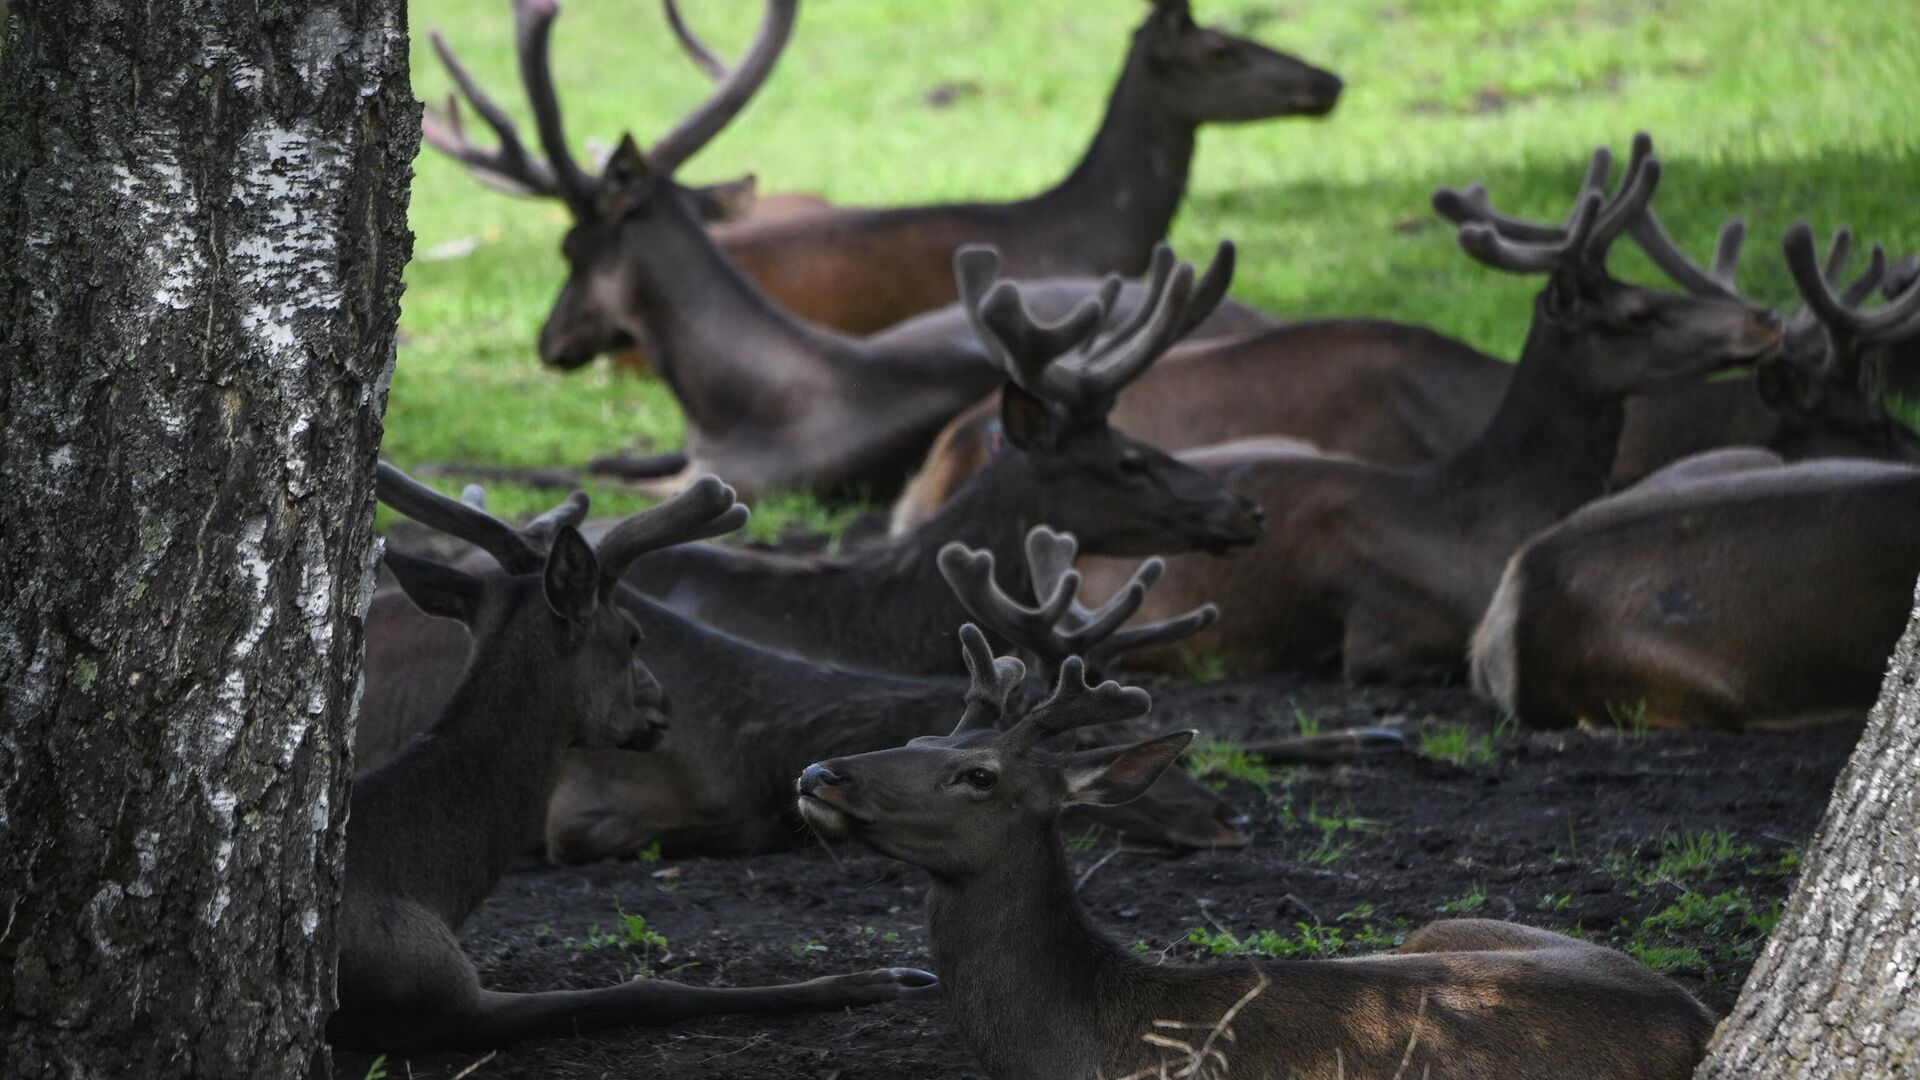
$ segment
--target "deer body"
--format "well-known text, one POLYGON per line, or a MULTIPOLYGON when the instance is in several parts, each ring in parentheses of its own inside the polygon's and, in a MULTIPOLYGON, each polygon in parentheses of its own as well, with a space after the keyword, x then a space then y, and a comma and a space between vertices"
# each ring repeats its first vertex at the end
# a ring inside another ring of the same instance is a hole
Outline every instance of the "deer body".
POLYGON ((1920 470, 1898 465, 1839 460, 1662 479, 1591 505, 1528 543, 1512 558, 1472 644, 1475 688, 1530 725, 1610 724, 1627 715, 1661 726, 1788 726, 1862 714, 1878 695, 1887 657, 1907 621, 1920 557, 1920 470))
POLYGON ((901 747, 818 762, 800 773, 795 785, 801 815, 823 836, 854 838, 930 874, 927 931, 952 1019, 975 1057, 994 1080, 1041 1080, 1188 1075, 1336 1078, 1406 1074, 1463 1080, 1686 1079, 1704 1051, 1713 1021, 1691 996, 1621 953, 1541 930, 1479 919, 1437 923, 1414 933, 1397 954, 1347 960, 1182 966, 1156 965, 1122 951, 1091 922, 1077 896, 1053 822, 1065 806, 1124 805, 1157 781, 1195 735, 1183 730, 1122 747, 1062 753, 1040 749, 1075 730, 1142 719, 1152 703, 1138 688, 1089 684, 1078 658, 1063 662, 1052 696, 1004 730, 1004 702, 1025 675, 1019 660, 994 657, 980 631, 969 624, 959 634, 972 680, 963 717, 949 736, 918 738, 901 747))

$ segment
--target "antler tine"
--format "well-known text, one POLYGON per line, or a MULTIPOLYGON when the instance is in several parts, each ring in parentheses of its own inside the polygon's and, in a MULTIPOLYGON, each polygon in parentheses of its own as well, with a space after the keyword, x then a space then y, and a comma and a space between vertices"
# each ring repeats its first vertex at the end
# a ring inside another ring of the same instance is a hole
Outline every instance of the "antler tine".
POLYGON ((1477 222, 1490 226, 1499 234, 1511 240, 1539 243, 1557 243, 1565 240, 1572 228, 1578 209, 1578 200, 1590 191, 1604 192, 1607 177, 1611 169, 1612 154, 1609 148, 1603 146, 1595 149, 1577 192, 1575 208, 1559 226, 1521 218, 1499 211, 1491 205, 1485 185, 1479 182, 1472 183, 1464 190, 1443 187, 1435 191, 1431 201, 1436 212, 1457 225, 1477 222))
POLYGON ((979 329, 996 342, 1005 373, 1018 385, 1036 395, 1072 400, 1074 385, 1057 371, 1056 361, 1069 350, 1092 337, 1103 322, 1118 287, 1103 287, 1097 295, 1084 298, 1061 319, 1048 324, 1034 317, 1015 281, 1003 278, 988 291, 978 310, 979 329))
POLYGON ((690 487, 667 500, 622 521, 605 536, 597 548, 603 578, 616 581, 633 561, 649 551, 720 535, 739 529, 749 518, 749 510, 737 501, 735 490, 710 474, 700 477, 690 487))
MULTIPOLYGON (((1804 222, 1797 222, 1788 229, 1783 241, 1788 266, 1798 288, 1815 317, 1827 326, 1830 333, 1842 334, 1864 342, 1879 341, 1886 335, 1897 335, 1906 332, 1906 323, 1920 313, 1920 283, 1913 284, 1886 304, 1867 312, 1861 312, 1836 294, 1819 261, 1811 228, 1804 222)), ((1870 263, 1869 274, 1876 263, 1884 276, 1884 251, 1870 263)))
POLYGON ((663 0, 666 17, 677 41, 693 62, 710 80, 718 82, 724 79, 729 72, 728 67, 696 36, 685 22, 675 0, 663 0))
POLYGON ((1493 225, 1475 221, 1459 226, 1457 237, 1460 247, 1475 259, 1492 268, 1512 273, 1549 273, 1564 255, 1583 241, 1600 209, 1602 198, 1598 192, 1588 191, 1582 197, 1576 208, 1568 234, 1556 242, 1533 242, 1514 239, 1504 235, 1493 225))
POLYGON ((522 81, 534 115, 536 130, 561 196, 574 206, 584 205, 592 197, 594 179, 579 167, 567 146, 560 109, 552 80, 550 57, 550 37, 552 25, 559 12, 557 0, 514 0, 517 54, 522 81))
POLYGON ((1890 264, 1882 281, 1882 293, 1889 299, 1902 292, 1916 281, 1920 281, 1920 255, 1911 255, 1890 264))
POLYGON ((1070 657, 1061 666, 1057 683, 1051 695, 1001 738, 1001 745, 1011 752, 1022 753, 1047 738, 1081 727, 1132 720, 1146 715, 1151 710, 1151 697, 1139 687, 1124 687, 1110 680, 1093 687, 1085 681, 1085 665, 1080 657, 1070 657))
POLYGON ((963 656, 970 678, 963 714, 953 733, 957 735, 966 731, 998 727, 1006 714, 1006 705, 1010 696, 1024 684, 1026 673, 1025 665, 1015 657, 996 658, 979 626, 967 622, 959 630, 963 656))
POLYGON ((1734 218, 1723 224, 1717 239, 1711 269, 1703 269, 1681 250, 1662 225, 1652 208, 1648 208, 1628 226, 1628 233, 1637 244, 1666 275, 1694 295, 1714 296, 1748 302, 1739 294, 1736 279, 1738 261, 1746 233, 1744 219, 1734 218))
POLYGON ((542 550, 550 548, 553 538, 563 525, 579 526, 586 518, 590 504, 588 495, 582 491, 574 491, 560 504, 530 521, 519 530, 522 536, 542 550))
POLYGON ((1602 259, 1613 243, 1647 208, 1660 180, 1660 162, 1653 156, 1651 138, 1646 132, 1639 132, 1634 136, 1628 162, 1617 190, 1604 206, 1584 247, 1589 255, 1602 259))
POLYGON ((768 0, 759 30, 740 63, 726 72, 709 98, 684 117, 675 127, 653 144, 647 156, 661 173, 670 173, 718 134, 743 108, 769 76, 789 39, 797 16, 798 0, 768 0))
MULTIPOLYGON (((1194 266, 1187 262, 1178 262, 1164 279, 1154 283, 1158 293, 1143 299, 1143 306, 1152 302, 1151 318, 1133 321, 1131 332, 1106 336, 1085 359, 1075 359, 1059 373, 1075 383, 1075 394, 1085 405, 1104 412, 1123 388, 1146 371, 1176 340, 1191 320, 1197 290, 1194 266)), ((1223 242, 1208 273, 1208 290, 1215 304, 1224 292, 1222 277, 1229 281, 1234 257, 1232 244, 1223 242), (1224 272, 1215 272, 1224 263, 1224 272)))
POLYGON ((483 510, 441 493, 414 479, 385 461, 378 463, 376 474, 376 497, 398 512, 441 533, 469 542, 489 553, 510 574, 534 573, 544 565, 544 552, 535 548, 513 527, 483 510))
POLYGON ((561 193, 554 175, 548 165, 528 153, 512 120, 475 81, 437 29, 430 32, 431 45, 459 91, 494 132, 499 145, 491 152, 474 145, 466 136, 456 95, 448 95, 444 118, 429 105, 422 113, 422 136, 428 144, 461 162, 481 181, 491 187, 520 196, 560 197, 561 193))
POLYGON ((1087 662, 1097 670, 1103 670, 1124 654, 1135 650, 1169 644, 1189 638, 1211 627, 1218 620, 1219 608, 1211 602, 1173 618, 1122 629, 1086 651, 1087 662))
POLYGON ((991 552, 971 549, 956 541, 942 547, 936 561, 955 596, 975 619, 1015 645, 1032 651, 1045 663, 1056 662, 1061 656, 1054 629, 1072 606, 1080 584, 1080 574, 1071 570, 1060 576, 1039 606, 1030 608, 1006 594, 995 579, 995 561, 991 552))
MULTIPOLYGON (((1868 264, 1855 279, 1840 289, 1839 294, 1842 303, 1851 308, 1856 308, 1868 298, 1882 283, 1886 276, 1888 265, 1884 249, 1876 244, 1869 251, 1868 264)), ((1830 257, 1827 271, 1828 279, 1838 286, 1840 272, 1844 266, 1844 260, 1837 266, 1830 257)))

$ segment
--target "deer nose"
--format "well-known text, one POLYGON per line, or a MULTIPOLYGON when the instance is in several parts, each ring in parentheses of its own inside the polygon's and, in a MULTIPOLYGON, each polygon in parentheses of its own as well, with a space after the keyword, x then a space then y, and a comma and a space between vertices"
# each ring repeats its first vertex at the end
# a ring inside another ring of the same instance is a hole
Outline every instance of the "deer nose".
POLYGON ((800 794, 809 795, 823 787, 833 787, 848 783, 850 779, 834 771, 825 764, 817 763, 806 768, 800 776, 797 785, 800 794))

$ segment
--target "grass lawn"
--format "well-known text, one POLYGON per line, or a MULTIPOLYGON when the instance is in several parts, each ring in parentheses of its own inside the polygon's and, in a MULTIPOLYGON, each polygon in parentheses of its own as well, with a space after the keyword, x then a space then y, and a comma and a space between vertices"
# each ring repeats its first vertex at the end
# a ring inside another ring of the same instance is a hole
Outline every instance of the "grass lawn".
MULTIPOLYGON (((1186 203, 1172 231, 1177 251, 1198 258, 1221 236, 1241 245, 1236 297, 1287 316, 1372 315, 1426 324, 1504 356, 1518 351, 1536 282, 1486 271, 1463 256, 1426 202, 1433 187, 1484 179, 1502 208, 1546 218, 1563 216, 1592 146, 1609 142, 1622 157, 1634 130, 1650 130, 1667 168, 1656 206, 1679 241, 1704 260, 1722 220, 1744 214, 1751 228, 1742 282, 1749 294, 1783 302, 1793 295, 1777 241, 1789 221, 1807 218, 1821 235, 1842 224, 1900 254, 1920 247, 1920 126, 1912 122, 1910 92, 1920 53, 1920 8, 1909 3, 1801 0, 1354 0, 1313 5, 1271 0, 1196 0, 1196 17, 1331 68, 1348 82, 1332 118, 1206 130, 1186 203)), ((1064 176, 1090 139, 1144 3, 1130 0, 809 0, 782 63, 752 106, 682 173, 689 182, 757 172, 763 191, 804 190, 854 205, 1027 195, 1064 176), (940 108, 928 96, 941 86, 958 91, 940 108)), ((678 410, 662 385, 595 369, 564 375, 539 366, 533 340, 565 272, 557 249, 567 218, 559 203, 515 200, 482 188, 436 151, 422 149, 410 217, 416 235, 383 453, 402 468, 440 461, 518 466, 578 466, 591 456, 642 441, 678 445, 678 410)), ((575 145, 632 131, 644 145, 705 94, 708 84, 675 48, 658 7, 643 0, 567 0, 552 43, 559 95, 575 145)), ((410 6, 416 93, 440 101, 451 87, 427 41, 436 26, 533 138, 514 73, 508 0, 418 0, 410 6)), ((682 6, 723 55, 736 55, 759 17, 759 0, 695 0, 682 6)), ((822 520, 809 497, 763 501, 755 520, 763 535, 793 516, 822 520)), ((554 501, 552 494, 496 485, 494 509, 517 514, 554 501)), ((610 513, 642 504, 617 488, 594 488, 597 510, 610 513)), ((1646 262, 1624 245, 1615 269, 1654 282, 1646 262)))

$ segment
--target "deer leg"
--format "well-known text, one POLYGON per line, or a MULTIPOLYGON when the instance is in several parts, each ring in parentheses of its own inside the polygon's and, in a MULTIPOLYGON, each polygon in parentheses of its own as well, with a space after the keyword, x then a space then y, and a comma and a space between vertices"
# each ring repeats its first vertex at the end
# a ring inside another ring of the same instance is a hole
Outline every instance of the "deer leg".
POLYGON ((615 454, 596 458, 589 463, 588 471, 595 476, 609 476, 627 480, 655 480, 684 472, 688 467, 688 457, 682 450, 660 454, 642 455, 615 454))

